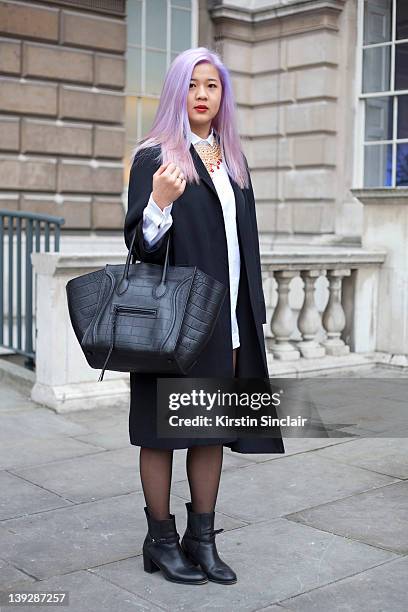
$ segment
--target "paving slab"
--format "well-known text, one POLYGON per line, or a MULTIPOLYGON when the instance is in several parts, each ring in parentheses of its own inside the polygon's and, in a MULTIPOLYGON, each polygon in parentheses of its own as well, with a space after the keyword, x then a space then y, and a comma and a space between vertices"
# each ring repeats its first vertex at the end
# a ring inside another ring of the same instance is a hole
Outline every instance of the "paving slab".
MULTIPOLYGON (((251 460, 251 454, 244 454, 228 452, 224 446, 223 462, 222 467, 223 471, 233 469, 237 469, 246 466, 255 464, 255 462, 251 460)), ((186 478, 186 469, 187 449, 178 449, 174 451, 173 458, 173 470, 176 476, 172 481, 185 480, 186 478)))
MULTIPOLYGON (((160 572, 150 575, 143 571, 141 548, 147 529, 139 471, 139 447, 129 445, 127 407, 86 410, 61 415, 36 404, 0 379, 0 467, 0 476, 0 589, 70 590, 72 610, 94 612, 109 610, 196 610, 282 612, 286 610, 328 612, 340 610, 369 612, 398 612, 405 608, 407 565, 398 565, 408 550, 407 443, 403 437, 387 440, 383 432, 392 427, 379 402, 372 402, 369 389, 365 397, 367 417, 356 423, 354 408, 344 404, 344 380, 337 380, 337 409, 331 410, 323 404, 324 417, 342 426, 341 437, 311 438, 285 438, 286 454, 240 454, 224 448, 223 471, 216 508, 216 528, 226 529, 216 537, 220 554, 238 571, 237 585, 176 585, 165 580, 160 572)), ((186 522, 185 501, 190 499, 185 463, 187 448, 174 451, 171 507, 179 533, 184 533, 186 522)), ((408 383, 394 378, 381 386, 381 398, 397 402, 408 383)), ((399 405, 401 429, 408 416, 399 405)))
POLYGON ((399 439, 374 437, 376 438, 364 438, 345 443, 344 447, 334 446, 317 451, 316 455, 344 463, 360 467, 387 475, 403 479, 408 479, 408 439, 403 438, 399 439))
POLYGON ((17 440, 5 441, 0 444, 0 469, 11 469, 23 466, 29 466, 38 465, 67 458, 101 452, 105 452, 104 448, 96 446, 64 436, 55 438, 45 438, 41 439, 27 437, 17 440))
POLYGON ((352 612, 407 612, 407 592, 408 558, 401 558, 383 564, 332 584, 316 589, 285 601, 280 604, 286 611, 301 612, 343 611, 352 612))
POLYGON ((200 587, 174 584, 170 587, 161 572, 150 575, 143 571, 142 559, 134 557, 92 569, 97 574, 122 587, 143 595, 157 605, 166 606, 174 612, 183 610, 232 610, 236 612, 258 609, 290 596, 358 572, 396 557, 396 555, 303 526, 293 529, 289 521, 281 518, 259 524, 251 525, 219 534, 217 538, 217 548, 220 555, 237 572, 238 582, 232 585, 221 585, 210 582, 200 587))
POLYGON ((54 493, 32 483, 18 476, 2 471, 0 474, 0 490, 2 493, 0 496, 0 520, 26 515, 47 510, 59 508, 71 505, 69 501, 54 493))
POLYGON ((287 515, 288 519, 315 527, 315 528, 337 534, 402 554, 408 554, 408 482, 403 481, 366 492, 333 502, 287 515))
MULTIPOLYGON (((0 543, 1 556, 4 560, 13 564, 38 579, 44 579, 56 574, 66 573, 95 566, 140 554, 147 529, 142 492, 138 492, 71 506, 16 519, 9 519, 1 522, 0 543)), ((184 504, 179 498, 172 496, 171 504, 173 512, 177 512, 176 526, 180 529, 185 528, 186 512, 184 504)), ((246 523, 221 515, 220 526, 227 529, 240 527, 246 523)))
POLYGON ((120 425, 115 425, 102 431, 94 433, 89 433, 85 435, 78 435, 72 436, 77 440, 81 441, 104 448, 107 450, 112 450, 122 448, 127 448, 129 445, 129 434, 127 426, 123 423, 118 424, 120 425))
POLYGON ((376 430, 371 430, 365 427, 363 427, 358 424, 355 425, 352 425, 339 428, 339 432, 340 431, 351 435, 351 439, 363 438, 368 437, 379 437, 386 436, 387 425, 383 425, 380 432, 378 426, 376 430))
POLYGON ((9 440, 18 440, 23 437, 36 438, 43 438, 59 436, 72 436, 87 433, 87 428, 66 419, 46 408, 34 407, 30 407, 30 409, 22 410, 15 413, 10 411, 1 415, 0 444, 9 440))
POLYGON ((284 439, 285 453, 246 453, 237 453, 226 447, 224 447, 224 456, 229 455, 236 457, 244 458, 249 463, 261 463, 284 458, 291 455, 298 454, 333 445, 341 444, 345 441, 354 440, 354 435, 347 438, 324 438, 290 437, 284 439))
POLYGON ((14 413, 20 410, 27 410, 27 408, 33 407, 34 404, 29 397, 25 394, 20 392, 12 386, 0 380, 1 391, 0 400, 0 413, 6 413, 10 411, 14 413))
POLYGON ((1 396, 0 403, 0 413, 1 417, 8 414, 16 414, 19 412, 25 412, 28 410, 34 409, 32 403, 28 400, 24 402, 23 401, 19 402, 11 403, 8 405, 3 404, 3 399, 1 396))
POLYGON ((9 590, 13 589, 17 585, 23 585, 24 583, 25 588, 31 588, 31 584, 34 583, 34 579, 18 569, 12 565, 1 559, 0 560, 0 591, 5 590, 9 590))
MULTIPOLYGON (((283 461, 270 461, 230 471, 224 473, 220 485, 217 503, 219 509, 229 515, 249 522, 266 520, 306 508, 338 499, 373 488, 382 486, 396 481, 397 479, 319 457, 312 453, 305 453, 286 457, 283 461)), ((188 496, 187 481, 173 483, 172 492, 184 498, 188 496)))
POLYGON ((67 508, 49 511, 17 519, 12 519, 2 522, 2 526, 8 533, 0 536, 0 550, 3 558, 38 579, 44 579, 58 573, 65 573, 133 555, 137 546, 136 534, 137 518, 134 514, 134 495, 126 495, 95 502, 80 504, 67 508))
POLYGON ((60 461, 56 461, 24 469, 14 468, 12 472, 26 479, 60 495, 73 502, 85 502, 120 495, 142 489, 138 469, 138 463, 132 448, 127 448, 84 455, 60 461))
POLYGON ((69 606, 55 605, 13 605, 8 610, 17 610, 23 612, 36 612, 40 609, 60 612, 66 610, 77 612, 90 612, 91 610, 101 612, 111 612, 115 611, 124 612, 155 612, 163 609, 130 592, 126 589, 118 587, 92 572, 84 570, 50 578, 30 585, 26 590, 30 592, 59 592, 64 591, 68 592, 69 600, 69 606))
POLYGON ((81 425, 88 429, 89 433, 105 432, 111 428, 116 426, 128 428, 128 421, 129 413, 128 409, 120 408, 113 409, 104 407, 103 408, 75 411, 61 415, 67 420, 81 425))
POLYGON ((388 437, 401 437, 408 436, 408 413, 405 406, 402 402, 387 403, 385 399, 379 398, 375 405, 370 399, 354 399, 346 400, 346 403, 336 406, 329 405, 325 406, 319 406, 317 410, 323 423, 328 426, 342 424, 344 429, 353 426, 387 437, 384 432, 393 431, 393 435, 389 433, 388 437))
POLYGON ((316 398, 320 401, 323 397, 325 404, 329 404, 328 399, 335 399, 343 397, 370 398, 387 398, 391 397, 395 399, 402 397, 404 392, 408 389, 408 382, 407 378, 389 377, 383 376, 379 370, 375 376, 358 376, 353 377, 350 372, 345 376, 340 375, 332 377, 324 377, 320 376, 311 378, 303 378, 295 383, 285 388, 285 394, 292 397, 296 396, 307 400, 316 398), (370 378, 375 380, 366 380, 370 378))
POLYGON ((260 608, 257 610, 252 612, 285 612, 285 610, 281 605, 277 604, 275 605, 273 605, 260 608))
POLYGON ((394 430, 394 436, 408 436, 408 412, 406 408, 406 400, 408 384, 396 386, 393 381, 379 380, 372 381, 369 385, 367 380, 354 381, 331 380, 326 382, 319 379, 319 381, 302 381, 301 386, 285 389, 285 397, 295 406, 299 406, 305 413, 309 409, 312 414, 318 415, 324 424, 330 425, 335 424, 357 425, 370 431, 380 432, 394 430))
MULTIPOLYGON (((139 452, 129 444, 126 448, 94 453, 60 461, 55 461, 29 468, 15 468, 10 471, 14 474, 59 495, 73 502, 85 502, 142 490, 142 486, 139 473, 139 452)), ((185 464, 186 458, 186 452, 181 449, 174 453, 172 483, 187 479, 185 464)), ((251 464, 244 459, 226 456, 223 465, 223 471, 239 468, 251 464)))

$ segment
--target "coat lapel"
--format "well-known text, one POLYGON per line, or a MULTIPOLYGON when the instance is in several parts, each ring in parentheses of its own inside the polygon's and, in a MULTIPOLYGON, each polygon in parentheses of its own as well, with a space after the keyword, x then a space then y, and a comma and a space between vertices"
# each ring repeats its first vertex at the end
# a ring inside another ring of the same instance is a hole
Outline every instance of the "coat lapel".
MULTIPOLYGON (((217 191, 204 163, 195 148, 193 144, 190 145, 190 150, 196 170, 202 181, 211 191, 221 205, 217 191)), ((231 185, 233 189, 235 197, 237 218, 238 220, 238 224, 242 227, 244 226, 245 210, 245 198, 243 190, 239 186, 231 177, 229 177, 231 185)))

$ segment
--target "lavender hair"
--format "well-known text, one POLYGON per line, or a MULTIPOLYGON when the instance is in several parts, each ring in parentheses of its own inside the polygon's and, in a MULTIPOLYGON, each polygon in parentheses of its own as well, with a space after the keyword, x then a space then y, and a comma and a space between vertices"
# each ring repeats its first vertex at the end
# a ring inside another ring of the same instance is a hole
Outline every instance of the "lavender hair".
POLYGON ((203 62, 210 62, 218 71, 222 87, 221 100, 219 110, 212 123, 216 137, 220 145, 224 164, 229 175, 241 188, 249 186, 248 172, 245 158, 241 146, 236 123, 235 105, 231 81, 228 70, 222 62, 218 54, 205 47, 186 49, 176 57, 171 64, 166 74, 156 114, 151 128, 145 137, 140 140, 132 152, 132 164, 138 151, 147 148, 157 145, 161 145, 161 150, 156 159, 157 163, 164 164, 170 161, 175 163, 182 169, 187 183, 199 182, 199 177, 194 165, 190 150, 191 141, 190 136, 190 127, 187 109, 187 99, 191 77, 196 64, 203 62))

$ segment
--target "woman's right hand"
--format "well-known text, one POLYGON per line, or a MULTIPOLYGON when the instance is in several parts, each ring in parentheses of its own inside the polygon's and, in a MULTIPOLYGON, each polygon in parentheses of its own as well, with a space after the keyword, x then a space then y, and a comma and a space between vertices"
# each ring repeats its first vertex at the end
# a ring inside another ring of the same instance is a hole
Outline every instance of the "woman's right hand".
POLYGON ((153 175, 153 191, 152 196, 155 203, 162 209, 181 196, 185 189, 186 183, 184 176, 179 167, 173 162, 168 162, 165 164, 161 165, 153 175))

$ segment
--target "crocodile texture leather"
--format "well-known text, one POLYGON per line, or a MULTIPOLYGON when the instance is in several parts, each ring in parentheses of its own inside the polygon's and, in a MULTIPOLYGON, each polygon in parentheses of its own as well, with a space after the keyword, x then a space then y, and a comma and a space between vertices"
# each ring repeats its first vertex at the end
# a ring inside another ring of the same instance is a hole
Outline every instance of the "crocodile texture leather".
POLYGON ((106 265, 104 269, 74 278, 68 282, 66 286, 69 314, 74 331, 89 365, 93 368, 102 369, 101 381, 105 370, 136 372, 141 373, 186 374, 196 362, 214 330, 227 290, 223 284, 195 267, 189 266, 169 266, 166 275, 166 291, 159 298, 155 292, 162 278, 163 266, 142 262, 129 265, 128 288, 124 293, 118 295, 117 288, 124 272, 125 265, 106 265))
POLYGON ((104 269, 80 276, 69 281, 66 287, 68 294, 68 305, 70 317, 77 339, 81 343, 84 334, 90 323, 94 317, 96 311, 101 290, 101 286, 104 279, 105 273, 104 269))

